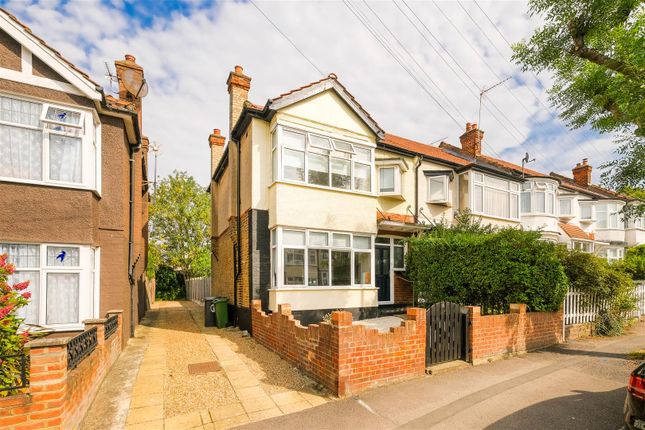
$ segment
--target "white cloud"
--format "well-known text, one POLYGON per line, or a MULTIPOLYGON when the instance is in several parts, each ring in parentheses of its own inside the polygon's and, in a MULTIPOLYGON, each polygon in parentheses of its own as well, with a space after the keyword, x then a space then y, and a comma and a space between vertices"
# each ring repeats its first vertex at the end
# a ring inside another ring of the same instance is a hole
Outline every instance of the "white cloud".
MULTIPOLYGON (((526 83, 520 86, 511 81, 488 92, 485 98, 481 121, 485 134, 485 152, 501 154, 510 161, 518 162, 527 150, 540 160, 535 165, 546 171, 566 171, 584 156, 589 156, 597 167, 612 147, 592 133, 593 145, 585 141, 582 148, 570 141, 590 133, 567 133, 553 125, 553 114, 546 110, 546 95, 532 74, 520 73, 518 67, 509 63, 510 49, 474 3, 463 3, 464 7, 504 56, 500 55, 456 2, 439 2, 440 11, 432 2, 410 3, 411 8, 470 77, 465 76, 407 9, 399 4, 441 54, 434 51, 392 2, 375 2, 370 5, 388 27, 401 41, 445 95, 441 94, 410 59, 405 60, 457 121, 453 122, 375 40, 342 2, 257 2, 259 6, 325 74, 333 72, 382 126, 390 132, 426 142, 445 137, 456 145, 466 121, 477 122, 480 90, 498 82, 497 77, 518 76, 526 83), (460 37, 441 11, 445 13, 463 33, 468 43, 460 37), (485 64, 469 46, 469 42, 485 59, 485 64), (544 122, 552 133, 543 134, 544 122), (598 155, 592 145, 603 147, 598 155)), ((144 68, 151 92, 144 101, 144 132, 163 147, 158 169, 161 176, 175 169, 187 171, 205 185, 209 177, 209 151, 207 136, 213 128, 228 129, 228 98, 225 81, 234 65, 241 64, 252 79, 251 100, 257 103, 321 77, 266 20, 249 2, 217 2, 209 9, 195 9, 187 17, 175 12, 169 17, 156 17, 148 27, 128 17, 121 10, 104 3, 72 0, 68 2, 42 1, 32 5, 21 1, 9 2, 5 7, 31 26, 34 32, 109 88, 104 77, 104 62, 122 58, 125 53, 132 53, 144 68)), ((481 6, 510 42, 529 37, 539 20, 526 14, 526 5, 521 2, 480 2, 481 6)), ((352 3, 387 37, 398 52, 405 54, 363 3, 352 3)), ((550 76, 539 76, 546 86, 551 80, 550 76)), ((122 0, 112 0, 115 5, 123 4, 122 0)))

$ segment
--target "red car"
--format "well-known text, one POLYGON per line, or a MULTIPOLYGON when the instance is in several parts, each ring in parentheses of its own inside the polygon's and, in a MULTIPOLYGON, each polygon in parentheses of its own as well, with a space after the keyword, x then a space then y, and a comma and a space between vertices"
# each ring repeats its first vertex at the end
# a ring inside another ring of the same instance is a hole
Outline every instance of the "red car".
POLYGON ((645 430, 645 361, 633 371, 630 377, 627 389, 627 394, 625 402, 624 411, 625 427, 630 430, 645 430))

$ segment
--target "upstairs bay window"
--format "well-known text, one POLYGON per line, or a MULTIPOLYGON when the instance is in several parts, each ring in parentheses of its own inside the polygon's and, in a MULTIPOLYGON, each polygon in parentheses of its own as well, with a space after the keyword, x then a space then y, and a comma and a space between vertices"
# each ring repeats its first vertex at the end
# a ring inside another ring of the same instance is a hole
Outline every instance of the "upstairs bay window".
POLYGON ((402 198, 402 174, 408 170, 407 163, 401 159, 377 159, 376 163, 378 171, 378 193, 382 196, 391 196, 397 198, 402 198))
POLYGON ((552 183, 543 181, 528 181, 522 184, 521 203, 521 210, 522 214, 532 214, 555 215, 555 199, 556 185, 552 183))
POLYGON ((443 204, 447 203, 449 199, 449 195, 448 188, 449 179, 448 175, 427 175, 427 203, 443 204))
POLYGON ((332 287, 371 286, 372 260, 372 238, 368 236, 343 233, 307 230, 295 230, 278 228, 272 231, 272 238, 275 238, 275 245, 272 245, 271 262, 273 287, 332 287))
POLYGON ((351 191, 368 192, 372 191, 371 179, 373 166, 371 149, 366 147, 317 134, 289 129, 278 126, 274 132, 272 139, 272 154, 273 176, 274 180, 283 180, 306 183, 312 185, 351 191), (281 149, 281 164, 279 157, 281 149))
POLYGON ((98 149, 100 138, 91 113, 61 106, 0 95, 0 178, 5 180, 66 186, 94 188, 98 181, 96 177, 98 149))
POLYGON ((519 220, 519 184, 512 181, 477 172, 471 172, 471 207, 473 213, 488 216, 515 220, 519 220))
POLYGON ((624 229, 624 223, 621 217, 620 212, 622 208, 622 205, 615 203, 600 203, 596 205, 596 213, 597 221, 596 228, 603 229, 624 229))

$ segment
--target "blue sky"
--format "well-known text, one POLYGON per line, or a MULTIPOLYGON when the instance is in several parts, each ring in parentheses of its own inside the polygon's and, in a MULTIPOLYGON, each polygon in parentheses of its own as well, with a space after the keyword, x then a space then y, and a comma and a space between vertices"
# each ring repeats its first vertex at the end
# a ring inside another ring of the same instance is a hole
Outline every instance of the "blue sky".
POLYGON ((187 171, 205 186, 209 179, 209 151, 207 137, 214 127, 228 133, 226 77, 236 64, 243 65, 245 72, 252 77, 251 101, 263 104, 266 99, 320 78, 319 68, 325 76, 332 71, 387 132, 428 143, 444 137, 455 145, 467 122, 477 122, 480 90, 495 84, 502 78, 512 78, 486 93, 480 127, 485 131, 484 152, 518 163, 527 151, 534 158, 533 169, 570 174, 570 169, 585 156, 594 167, 594 179, 599 181, 600 165, 612 156, 611 136, 600 136, 589 129, 569 131, 549 106, 545 90, 551 83, 551 76, 521 72, 510 60, 511 51, 505 40, 513 42, 529 37, 541 19, 526 15, 526 3, 513 1, 413 2, 353 2, 349 5, 339 1, 254 1, 257 6, 292 40, 308 59, 304 59, 249 1, 184 0, 180 2, 119 0, 9 0, 1 3, 71 61, 85 69, 109 91, 103 64, 133 53, 144 70, 151 90, 144 102, 144 133, 161 146, 158 171, 162 177, 175 169, 187 171), (388 52, 376 39, 380 37, 392 52, 388 52), (355 12, 367 22, 366 26, 355 16, 355 12), (397 56, 407 71, 392 57, 397 56), (377 29, 376 37, 368 28, 377 29))

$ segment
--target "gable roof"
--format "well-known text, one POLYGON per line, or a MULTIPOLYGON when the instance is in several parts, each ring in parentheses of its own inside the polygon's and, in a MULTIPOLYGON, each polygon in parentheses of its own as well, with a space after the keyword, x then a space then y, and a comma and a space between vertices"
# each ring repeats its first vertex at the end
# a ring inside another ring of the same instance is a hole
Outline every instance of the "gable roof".
POLYGON ((385 132, 349 91, 338 80, 336 75, 332 73, 326 77, 289 91, 267 101, 265 108, 277 110, 306 99, 328 90, 333 90, 337 95, 341 97, 354 112, 378 137, 382 137, 385 132))
POLYGON ((50 46, 41 38, 35 35, 29 27, 4 8, 0 8, 0 27, 14 39, 24 46, 38 58, 67 81, 73 87, 77 89, 85 96, 94 100, 98 100, 102 99, 102 87, 96 82, 85 72, 65 58, 61 53, 50 46))
POLYGON ((552 172, 549 175, 561 181, 561 187, 574 191, 590 195, 595 198, 606 199, 613 199, 626 201, 637 200, 624 195, 592 184, 588 185, 583 185, 576 182, 571 178, 552 172))

